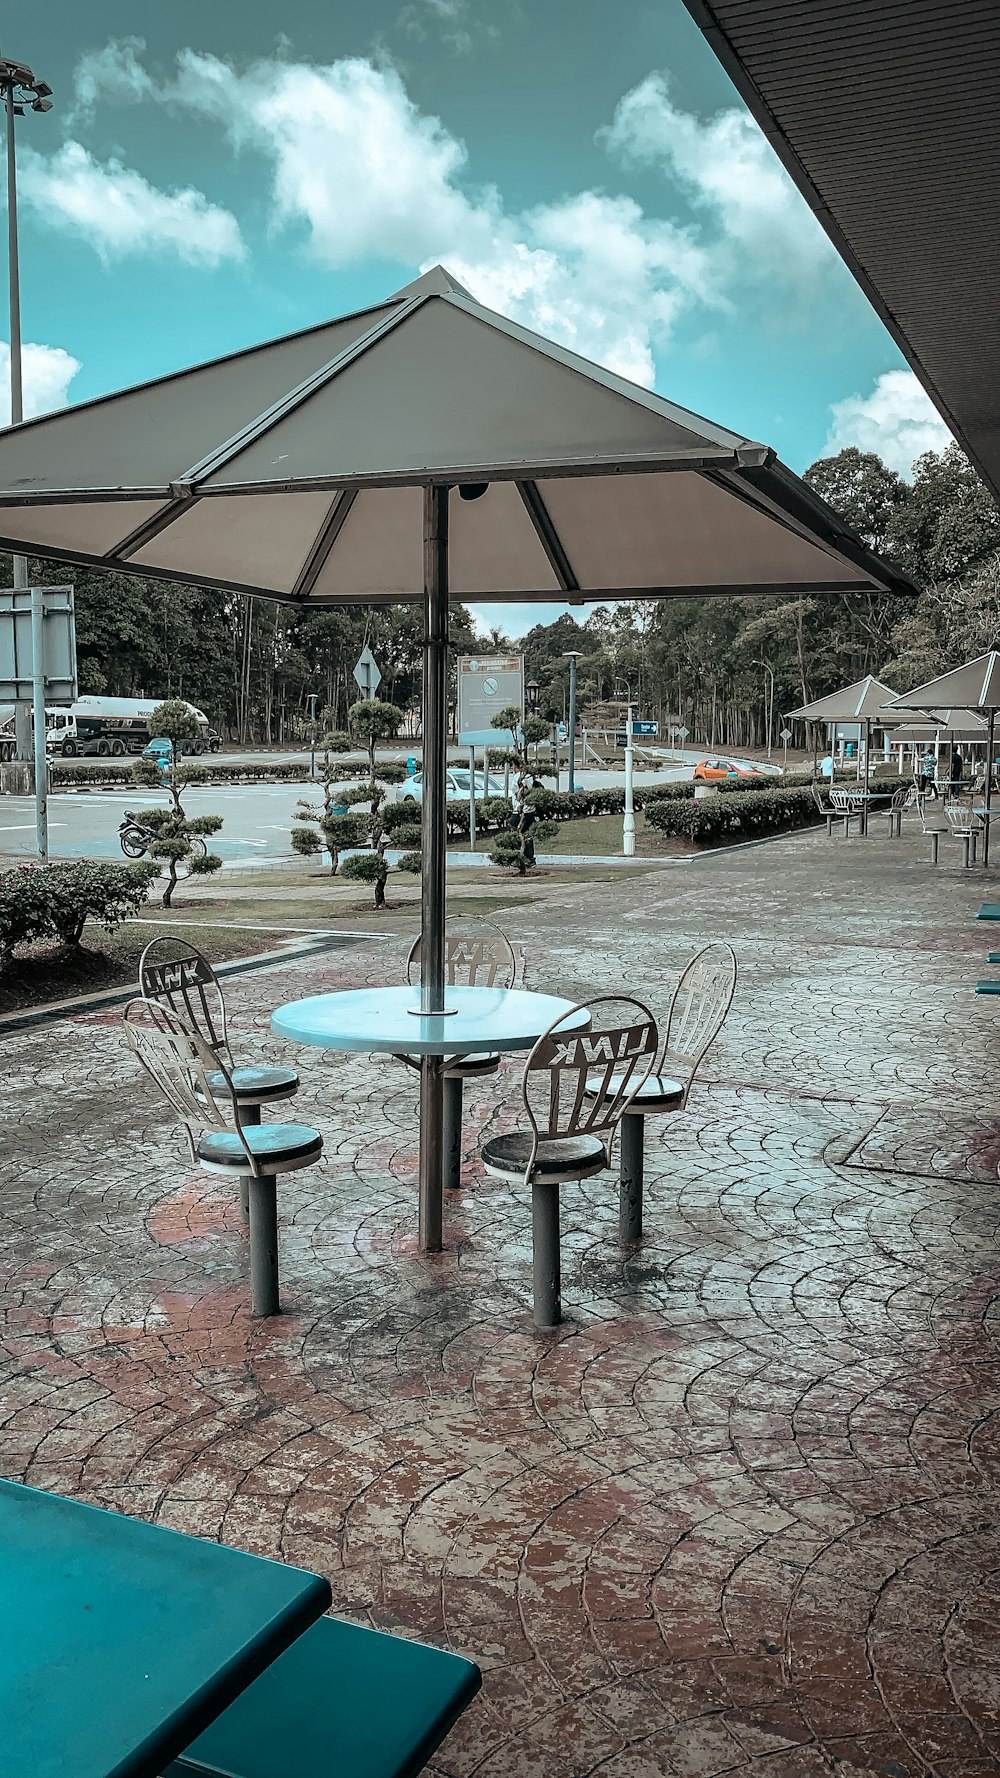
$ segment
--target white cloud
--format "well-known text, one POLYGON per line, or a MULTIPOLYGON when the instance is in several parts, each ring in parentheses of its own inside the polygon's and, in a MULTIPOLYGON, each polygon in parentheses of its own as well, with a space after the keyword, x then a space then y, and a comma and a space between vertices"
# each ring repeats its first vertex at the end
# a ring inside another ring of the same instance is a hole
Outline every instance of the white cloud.
POLYGON ((190 265, 214 266, 244 258, 245 250, 237 222, 230 212, 213 204, 193 187, 165 193, 150 184, 142 175, 113 158, 101 165, 80 143, 71 140, 49 158, 28 147, 20 152, 21 191, 25 202, 52 226, 73 230, 91 245, 105 262, 128 256, 171 253, 190 265))
POLYGON ((674 104, 665 75, 650 74, 617 104, 612 124, 599 134, 606 147, 629 164, 655 167, 676 181, 696 207, 708 213, 718 226, 714 244, 718 275, 736 283, 759 279, 764 292, 777 280, 787 284, 813 284, 817 272, 836 259, 831 244, 756 124, 746 111, 731 109, 704 121, 674 104))
POLYGON ((128 102, 155 96, 155 83, 139 60, 139 54, 146 48, 143 38, 134 37, 110 41, 102 50, 85 52, 77 62, 74 77, 75 103, 69 115, 71 120, 89 117, 95 109, 98 99, 104 97, 128 102))
POLYGON ((915 459, 926 451, 941 452, 951 441, 951 434, 912 371, 894 370, 880 375, 870 395, 855 394, 831 405, 832 423, 821 455, 832 455, 849 446, 877 453, 890 468, 905 476, 910 476, 915 459))
POLYGON ((469 0, 409 0, 398 15, 396 27, 414 40, 424 41, 431 35, 437 36, 455 55, 470 55, 479 43, 492 45, 499 41, 501 33, 491 10, 482 12, 469 0))
MULTIPOLYGON (((31 418, 66 405, 70 383, 81 367, 80 362, 63 348, 28 342, 22 345, 22 369, 24 418, 31 418)), ((0 341, 0 425, 9 426, 11 417, 10 394, 10 348, 8 342, 0 341)))
MULTIPOLYGON (((185 49, 178 57, 176 78, 155 83, 138 58, 142 44, 133 38, 84 59, 78 81, 81 103, 91 108, 102 94, 121 100, 151 99, 214 119, 237 152, 259 155, 270 169, 273 226, 300 230, 311 257, 336 270, 374 257, 422 267, 442 260, 484 302, 648 387, 654 383, 656 354, 670 347, 681 317, 697 309, 729 313, 753 291, 763 301, 780 275, 788 288, 830 262, 832 250, 750 118, 730 110, 705 123, 673 104, 664 77, 651 75, 623 99, 601 141, 615 156, 659 167, 696 220, 684 222, 649 214, 630 196, 591 189, 516 215, 507 210, 496 187, 468 182, 466 148, 439 119, 417 108, 396 69, 356 57, 316 66, 276 56, 241 69, 216 56, 185 49)), ((425 0, 422 16, 453 24, 469 11, 463 0, 425 0)))

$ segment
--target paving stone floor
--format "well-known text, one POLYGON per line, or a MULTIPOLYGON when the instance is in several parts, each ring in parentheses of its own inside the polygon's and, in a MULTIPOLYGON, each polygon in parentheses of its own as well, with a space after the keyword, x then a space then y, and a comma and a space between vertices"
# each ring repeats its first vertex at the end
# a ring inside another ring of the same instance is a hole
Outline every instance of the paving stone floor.
MULTIPOLYGON (((483 1665, 485 1690, 435 1758, 448 1778, 650 1778, 659 1773, 974 1775, 998 1771, 1000 1590, 997 1005, 972 993, 991 935, 972 915, 996 878, 947 864, 932 872, 916 839, 832 841, 812 834, 693 865, 580 888, 514 914, 531 985, 580 996, 629 983, 662 1015, 680 965, 701 941, 731 937, 742 964, 735 1009, 686 1113, 649 1130, 647 1237, 637 1251, 616 1245, 614 1184, 607 1176, 564 1191, 564 1327, 547 1336, 531 1329, 529 1212, 521 1191, 480 1174, 474 1132, 509 1125, 516 1111, 516 1064, 469 1091, 465 1186, 446 1206, 446 1252, 422 1258, 415 1248, 415 1080, 391 1061, 297 1053, 304 1081, 296 1112, 325 1133, 325 1162, 281 1187, 284 1315, 268 1324, 249 1321, 246 1242, 229 1186, 192 1168, 168 1114, 122 1048, 117 1011, 24 1033, 3 1043, 5 1146, 0 1232, 5 1315, 0 1378, 0 1467, 6 1475, 326 1572, 340 1614, 459 1649, 483 1665)), ((271 1005, 328 987, 399 979, 405 944, 398 936, 231 982, 234 1045, 245 1056, 272 1056, 271 1005)))

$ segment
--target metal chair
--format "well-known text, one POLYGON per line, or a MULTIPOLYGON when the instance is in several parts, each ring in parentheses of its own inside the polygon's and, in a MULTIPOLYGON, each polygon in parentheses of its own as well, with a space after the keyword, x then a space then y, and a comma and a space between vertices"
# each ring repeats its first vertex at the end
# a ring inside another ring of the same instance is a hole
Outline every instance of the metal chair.
POLYGON ((923 834, 930 839, 931 844, 930 853, 930 861, 932 866, 937 866, 939 862, 939 845, 942 832, 948 832, 947 827, 938 819, 932 823, 927 814, 926 799, 919 791, 917 797, 917 806, 923 834))
MULTIPOLYGON (((234 1089, 242 1126, 260 1125, 262 1106, 291 1098, 298 1090, 301 1082, 295 1070, 287 1066, 235 1066, 228 1039, 226 1008, 221 986, 208 960, 184 938, 167 935, 153 940, 142 952, 139 964, 139 990, 144 999, 167 1007, 189 1028, 197 1032, 225 1066, 234 1089)), ((225 1090, 221 1072, 212 1083, 217 1092, 225 1090)), ((248 1214, 245 1196, 241 1208, 248 1214)))
POLYGON ((248 1126, 241 1121, 241 1107, 231 1072, 213 1047, 174 1012, 155 1000, 136 998, 124 1010, 126 1039, 143 1067, 177 1113, 185 1129, 193 1160, 203 1169, 247 1181, 252 1316, 264 1317, 279 1313, 279 1291, 276 1176, 311 1165, 323 1154, 322 1136, 309 1126, 274 1123, 248 1126))
POLYGON ((832 788, 830 795, 836 818, 842 819, 844 838, 849 837, 851 820, 857 818, 864 832, 864 804, 859 802, 858 793, 853 793, 843 788, 832 788))
POLYGON ((888 837, 901 837, 901 826, 903 813, 915 800, 915 793, 912 784, 906 784, 900 786, 894 793, 887 811, 888 825, 888 837))
POLYGON ((966 805, 951 803, 946 805, 945 812, 952 835, 963 843, 963 866, 967 868, 975 862, 978 837, 983 831, 981 822, 966 805))
POLYGON ((824 800, 824 795, 819 786, 814 783, 811 787, 813 799, 816 804, 819 814, 825 819, 828 839, 832 838, 833 822, 839 818, 839 812, 829 800, 824 800))
POLYGON ((728 1015, 736 989, 739 964, 729 943, 717 943, 705 947, 689 961, 679 980, 671 1002, 663 1047, 654 1067, 636 1091, 624 1115, 621 1129, 619 1224, 621 1240, 628 1243, 640 1240, 643 1230, 644 1144, 645 1117, 683 1110, 703 1058, 716 1039, 728 1015))
MULTIPOLYGON (((519 974, 518 957, 503 931, 489 921, 474 918, 455 922, 445 937, 445 987, 468 986, 508 989, 516 987, 519 974)), ((441 1070, 444 1082, 444 1137, 445 1185, 452 1190, 461 1186, 463 1080, 482 1078, 498 1070, 501 1057, 495 1053, 457 1058, 442 1058, 441 1070)), ((418 935, 407 957, 406 982, 418 981, 422 942, 418 935)), ((409 1067, 419 1068, 419 1057, 401 1056, 401 1060, 409 1067)))
POLYGON ((527 1059, 522 1080, 522 1096, 529 1127, 486 1140, 479 1149, 486 1171, 493 1176, 520 1179, 531 1189, 533 1236, 533 1300, 535 1325, 548 1329, 562 1320, 559 1212, 559 1185, 580 1181, 608 1168, 616 1129, 653 1066, 658 1040, 656 1021, 646 1005, 629 996, 601 996, 568 1011, 538 1039, 527 1059))

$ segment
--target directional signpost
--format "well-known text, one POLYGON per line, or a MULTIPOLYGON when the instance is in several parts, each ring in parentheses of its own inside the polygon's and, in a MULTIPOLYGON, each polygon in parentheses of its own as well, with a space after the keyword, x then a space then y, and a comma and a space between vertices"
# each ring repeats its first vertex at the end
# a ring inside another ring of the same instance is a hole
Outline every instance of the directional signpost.
POLYGON ((63 585, 35 588, 17 587, 0 591, 0 700, 32 701, 37 856, 42 864, 48 861, 46 706, 50 703, 73 703, 78 695, 73 586, 63 585))
POLYGON ((788 727, 784 727, 780 732, 780 737, 783 744, 783 770, 787 770, 787 745, 792 736, 792 732, 788 727))
POLYGON ((375 698, 382 676, 370 648, 366 645, 359 656, 354 668, 353 675, 365 700, 369 701, 375 698))

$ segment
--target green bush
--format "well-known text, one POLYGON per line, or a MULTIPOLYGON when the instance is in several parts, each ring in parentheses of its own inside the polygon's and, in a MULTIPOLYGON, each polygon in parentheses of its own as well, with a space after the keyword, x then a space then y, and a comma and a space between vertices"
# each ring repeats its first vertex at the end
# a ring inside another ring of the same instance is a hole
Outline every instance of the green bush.
POLYGON ((422 861, 421 854, 417 849, 407 853, 399 859, 397 867, 399 870, 409 874, 420 875, 422 868, 422 861))
POLYGON ((646 807, 646 822, 662 834, 690 839, 697 844, 731 843, 816 823, 819 818, 811 788, 777 788, 764 792, 759 790, 682 802, 657 799, 646 807))
POLYGON ((392 836, 394 846, 401 846, 408 849, 421 847, 422 831, 419 823, 414 821, 408 824, 400 824, 396 826, 392 836))
POLYGON ((52 938, 69 947, 79 945, 87 919, 93 919, 110 934, 127 919, 135 916, 146 903, 150 885, 158 874, 158 866, 146 862, 122 864, 94 861, 42 865, 24 865, 0 874, 0 958, 6 959, 16 946, 52 938))
POLYGON ((366 853, 353 853, 343 860, 340 867, 341 874, 350 880, 372 884, 374 888, 374 907, 379 910, 385 906, 385 885, 388 874, 388 866, 383 856, 375 851, 366 853))

